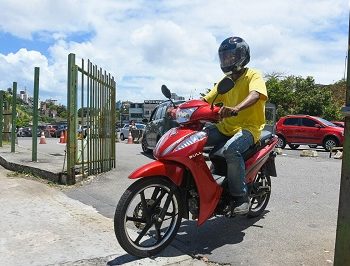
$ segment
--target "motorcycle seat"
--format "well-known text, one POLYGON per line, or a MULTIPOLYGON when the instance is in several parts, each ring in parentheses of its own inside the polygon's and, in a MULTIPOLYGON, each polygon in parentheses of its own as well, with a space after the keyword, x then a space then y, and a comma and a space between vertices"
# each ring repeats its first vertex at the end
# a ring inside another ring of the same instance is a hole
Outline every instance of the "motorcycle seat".
MULTIPOLYGON (((209 155, 211 162, 216 166, 212 168, 211 171, 213 175, 214 180, 221 186, 224 182, 226 180, 225 176, 227 171, 227 166, 225 158, 223 154, 223 146, 216 151, 214 152, 212 151, 209 155)), ((246 161, 250 158, 257 152, 266 146, 274 135, 271 132, 267 131, 262 131, 261 134, 259 141, 255 144, 253 145, 245 152, 242 155, 245 161, 246 161)))
POLYGON ((261 133, 261 135, 259 141, 253 145, 246 151, 242 154, 244 160, 248 160, 251 157, 258 151, 260 150, 268 144, 273 135, 271 132, 264 130, 261 133))
MULTIPOLYGON (((261 135, 259 141, 253 145, 246 151, 242 154, 244 160, 247 160, 252 156, 258 151, 260 150, 268 144, 273 135, 271 132, 264 130, 261 133, 261 135)), ((209 156, 211 160, 218 157, 224 158, 223 152, 224 148, 222 147, 221 147, 215 151, 214 152, 214 148, 210 153, 209 156)))

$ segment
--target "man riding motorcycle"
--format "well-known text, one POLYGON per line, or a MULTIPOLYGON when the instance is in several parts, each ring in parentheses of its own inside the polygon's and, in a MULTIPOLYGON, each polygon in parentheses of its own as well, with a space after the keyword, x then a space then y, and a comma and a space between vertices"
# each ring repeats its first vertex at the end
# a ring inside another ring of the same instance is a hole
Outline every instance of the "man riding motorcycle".
POLYGON ((265 103, 268 98, 265 83, 260 73, 256 70, 245 67, 250 60, 250 52, 248 44, 241 37, 229 37, 222 42, 218 50, 221 68, 225 75, 231 78, 235 83, 234 88, 227 93, 217 96, 217 85, 202 99, 209 103, 224 103, 219 112, 222 121, 207 128, 208 134, 207 146, 215 146, 210 154, 214 154, 217 151, 222 148, 227 164, 227 176, 230 193, 232 197, 230 210, 231 214, 246 214, 249 212, 250 204, 245 181, 245 164, 242 154, 246 151, 259 140, 261 132, 265 124, 265 103))

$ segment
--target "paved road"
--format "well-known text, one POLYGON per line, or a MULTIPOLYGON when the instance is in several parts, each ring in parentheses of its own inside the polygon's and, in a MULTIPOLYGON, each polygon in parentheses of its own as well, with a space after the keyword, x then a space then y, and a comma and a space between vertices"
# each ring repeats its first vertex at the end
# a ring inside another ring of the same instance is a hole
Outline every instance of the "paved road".
MULTIPOLYGON (((265 213, 262 217, 255 219, 247 219, 243 217, 231 219, 225 218, 213 218, 199 228, 194 221, 183 221, 179 234, 172 245, 185 253, 197 257, 206 257, 211 262, 222 264, 241 265, 331 265, 333 261, 340 177, 341 173, 341 161, 328 157, 328 153, 321 151, 319 153, 320 157, 312 158, 299 157, 300 149, 296 151, 285 149, 282 154, 276 158, 278 177, 272 180, 272 195, 265 213)), ((117 168, 94 179, 85 185, 68 189, 64 192, 70 197, 92 206, 104 216, 113 218, 116 205, 122 193, 132 183, 127 178, 128 174, 137 167, 154 160, 142 154, 140 145, 129 145, 124 142, 117 144, 117 168)))

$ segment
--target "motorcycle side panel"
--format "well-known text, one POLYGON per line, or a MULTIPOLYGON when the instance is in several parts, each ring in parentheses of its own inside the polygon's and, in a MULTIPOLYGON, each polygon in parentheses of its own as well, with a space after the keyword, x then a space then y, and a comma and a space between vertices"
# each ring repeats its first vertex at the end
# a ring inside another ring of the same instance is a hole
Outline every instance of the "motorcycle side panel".
POLYGON ((187 160, 186 166, 191 172, 193 176, 194 180, 196 184, 200 200, 199 212, 198 221, 198 225, 202 224, 208 219, 212 216, 221 197, 222 191, 223 191, 222 187, 217 184, 214 179, 204 159, 203 155, 199 155, 193 159, 189 163, 187 160))
MULTIPOLYGON (((203 224, 207 219, 211 217, 220 199, 222 191, 222 187, 221 187, 215 182, 202 154, 203 148, 206 142, 207 138, 205 138, 191 145, 190 145, 183 149, 176 152, 173 152, 163 157, 166 160, 180 162, 178 163, 185 166, 191 173, 195 181, 199 196, 200 200, 199 212, 198 221, 198 225, 203 224)), ((169 136, 168 142, 171 143, 171 136, 169 136)), ((179 133, 180 135, 182 130, 178 128, 179 133)), ((187 129, 186 131, 187 135, 188 133, 187 129)))
POLYGON ((273 151, 277 142, 277 138, 275 137, 271 142, 271 143, 262 149, 260 150, 255 154, 250 159, 246 161, 246 183, 248 183, 252 182, 262 166, 264 165, 269 158, 269 154, 273 151))
POLYGON ((222 191, 222 188, 215 182, 202 154, 203 148, 206 142, 207 138, 205 138, 195 143, 175 152, 173 151, 165 155, 165 150, 170 147, 174 148, 183 140, 188 136, 198 131, 191 129, 178 127, 170 130, 164 135, 159 142, 161 142, 160 149, 155 152, 155 156, 159 159, 167 163, 169 162, 178 163, 178 165, 189 170, 193 176, 198 192, 200 200, 199 208, 198 225, 203 224, 207 219, 211 217, 220 199, 222 191))
POLYGON ((128 178, 131 179, 135 179, 143 177, 156 176, 165 176, 172 180, 173 183, 178 186, 181 185, 183 177, 184 170, 183 167, 175 163, 171 162, 154 161, 150 163, 145 165, 144 165, 136 170, 130 174, 128 178))

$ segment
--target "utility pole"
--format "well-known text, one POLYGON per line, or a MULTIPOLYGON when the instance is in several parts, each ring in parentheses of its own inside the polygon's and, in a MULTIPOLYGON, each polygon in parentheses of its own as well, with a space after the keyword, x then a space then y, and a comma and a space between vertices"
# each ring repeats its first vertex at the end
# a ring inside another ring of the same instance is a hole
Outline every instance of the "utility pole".
MULTIPOLYGON (((347 71, 346 105, 342 108, 342 112, 345 117, 345 125, 344 132, 345 140, 343 146, 343 154, 342 165, 339 200, 338 216, 336 238, 335 248, 334 265, 337 266, 350 265, 350 69, 348 66, 347 71)), ((347 57, 348 63, 347 65, 349 66, 350 51, 350 11, 349 13, 349 22, 348 45, 348 53, 347 57)))

